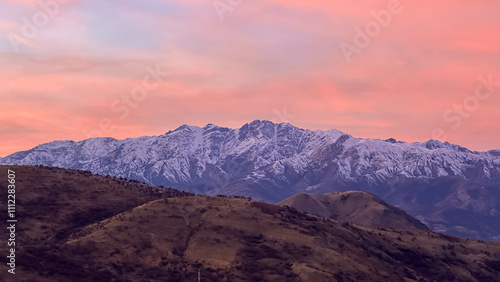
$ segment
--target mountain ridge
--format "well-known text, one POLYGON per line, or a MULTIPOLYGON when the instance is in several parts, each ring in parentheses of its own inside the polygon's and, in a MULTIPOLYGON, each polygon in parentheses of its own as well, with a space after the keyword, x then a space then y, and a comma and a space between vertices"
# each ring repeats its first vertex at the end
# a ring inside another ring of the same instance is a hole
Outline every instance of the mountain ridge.
POLYGON ((302 129, 286 123, 277 124, 267 121, 257 120, 234 129, 208 124, 202 127, 184 125, 162 135, 123 139, 96 138, 79 141, 57 141, 40 145, 30 150, 12 154, 0 160, 0 164, 43 165, 91 171, 95 173, 129 178, 155 185, 161 185, 201 194, 215 195, 220 194, 244 196, 275 203, 300 192, 321 193, 351 190, 364 190, 374 194, 393 205, 424 221, 432 229, 455 235, 496 240, 500 230, 500 223, 486 229, 483 225, 475 226, 473 222, 468 226, 442 224, 443 218, 452 218, 456 215, 445 213, 453 210, 472 212, 471 216, 481 216, 485 222, 494 222, 500 212, 500 154, 496 149, 485 152, 471 151, 458 145, 432 140, 421 143, 407 143, 390 139, 385 140, 356 138, 337 130, 326 131, 302 129), (439 211, 434 207, 442 203, 439 211))

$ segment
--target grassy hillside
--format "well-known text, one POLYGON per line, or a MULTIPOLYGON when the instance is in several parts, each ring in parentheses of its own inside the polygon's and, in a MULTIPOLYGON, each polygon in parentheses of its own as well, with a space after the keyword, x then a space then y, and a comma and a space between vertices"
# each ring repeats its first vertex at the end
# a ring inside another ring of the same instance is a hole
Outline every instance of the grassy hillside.
POLYGON ((383 201, 376 196, 370 193, 362 191, 348 191, 344 192, 321 194, 314 194, 302 193, 294 195, 278 203, 277 205, 293 207, 300 211, 328 218, 334 219, 341 222, 349 222, 367 226, 403 229, 412 229, 429 230, 425 225, 402 210, 395 207, 383 201))
MULTIPOLYGON (((18 260, 15 279, 7 271, 5 255, 1 255, 0 281, 196 281, 199 270, 202 281, 497 281, 500 276, 500 244, 455 238, 422 230, 381 229, 339 222, 305 214, 294 209, 238 198, 197 196, 172 190, 167 190, 121 179, 108 178, 88 173, 41 167, 8 167, 16 171, 18 184, 16 191, 18 223, 17 237, 20 243, 16 252, 18 260)), ((6 167, 0 167, 1 201, 5 207, 6 191, 6 167)), ((0 253, 7 253, 6 244, 1 244, 0 253)), ((2 238, 9 236, 2 227, 2 238)))

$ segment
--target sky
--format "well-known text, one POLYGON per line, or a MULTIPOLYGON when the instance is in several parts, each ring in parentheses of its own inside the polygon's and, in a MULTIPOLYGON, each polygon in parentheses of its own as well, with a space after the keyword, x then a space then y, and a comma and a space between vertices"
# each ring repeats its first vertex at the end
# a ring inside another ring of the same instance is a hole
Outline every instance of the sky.
POLYGON ((82 140, 93 137, 123 138, 163 134, 184 124, 203 126, 210 123, 235 128, 256 119, 290 123, 301 128, 325 130, 335 128, 356 137, 385 139, 390 138, 410 142, 421 142, 434 139, 462 145, 472 150, 500 149, 500 36, 499 1, 359 0, 354 4, 347 1, 255 0, 109 0, 0 0, 0 157, 55 140, 82 140))

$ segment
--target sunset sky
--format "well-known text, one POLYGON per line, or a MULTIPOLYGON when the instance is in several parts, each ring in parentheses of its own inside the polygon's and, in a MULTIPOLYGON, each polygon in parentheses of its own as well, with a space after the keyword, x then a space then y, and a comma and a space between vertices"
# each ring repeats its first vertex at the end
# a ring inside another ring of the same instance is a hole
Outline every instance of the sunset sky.
POLYGON ((122 138, 162 134, 183 124, 203 126, 209 123, 235 128, 256 119, 286 122, 308 129, 337 129, 357 137, 390 138, 411 142, 438 139, 477 150, 500 149, 500 0, 429 1, 391 0, 338 1, 258 0, 179 0, 171 1, 149 0, 81 0, 42 0, 43 6, 32 0, 0 0, 0 138, 0 157, 55 140, 80 140, 101 135, 122 138))

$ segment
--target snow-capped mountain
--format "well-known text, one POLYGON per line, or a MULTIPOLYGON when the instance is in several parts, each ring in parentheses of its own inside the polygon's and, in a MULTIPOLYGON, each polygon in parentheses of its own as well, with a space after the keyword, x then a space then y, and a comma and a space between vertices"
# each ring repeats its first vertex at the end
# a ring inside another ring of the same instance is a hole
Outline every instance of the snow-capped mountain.
POLYGON ((500 219, 500 151, 474 152, 460 146, 433 140, 421 143, 405 143, 393 139, 383 140, 356 138, 336 130, 322 131, 301 129, 286 123, 277 124, 267 121, 256 120, 237 129, 224 128, 210 124, 202 128, 184 125, 161 136, 143 137, 120 140, 109 138, 94 138, 79 142, 67 141, 56 141, 38 146, 28 151, 15 153, 0 160, 0 164, 42 165, 84 170, 100 174, 126 177, 143 181, 150 184, 168 186, 200 193, 215 194, 237 194, 273 202, 277 202, 299 192, 327 192, 357 189, 372 192, 392 204, 404 209, 433 228, 452 234, 489 238, 500 234, 500 225, 473 228, 474 221, 471 226, 451 225, 441 222, 453 216, 442 211, 459 210, 487 217, 487 221, 500 219))

